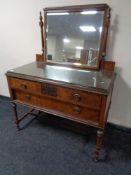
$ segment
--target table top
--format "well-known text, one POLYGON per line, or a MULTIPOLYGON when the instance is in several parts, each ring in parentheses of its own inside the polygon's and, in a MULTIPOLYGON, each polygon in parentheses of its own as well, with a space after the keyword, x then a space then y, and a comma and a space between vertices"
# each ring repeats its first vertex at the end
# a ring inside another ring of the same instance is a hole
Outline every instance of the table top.
POLYGON ((30 80, 44 82, 46 81, 54 83, 62 86, 73 87, 83 89, 89 91, 95 92, 97 93, 108 94, 113 84, 115 77, 115 73, 113 72, 102 70, 96 71, 92 71, 66 67, 62 66, 57 66, 53 65, 45 64, 42 62, 34 62, 27 64, 14 69, 9 70, 6 74, 6 75, 15 77, 22 78, 30 80))

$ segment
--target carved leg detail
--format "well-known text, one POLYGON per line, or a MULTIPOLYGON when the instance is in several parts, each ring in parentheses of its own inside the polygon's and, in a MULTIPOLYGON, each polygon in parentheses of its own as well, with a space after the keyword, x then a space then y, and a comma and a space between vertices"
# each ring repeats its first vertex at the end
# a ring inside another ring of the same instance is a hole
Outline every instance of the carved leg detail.
POLYGON ((19 121, 17 111, 17 107, 16 103, 12 102, 11 102, 13 109, 15 122, 17 129, 18 130, 20 130, 19 121))
POLYGON ((103 135, 103 131, 101 130, 97 130, 97 135, 96 144, 95 157, 95 161, 98 161, 99 159, 99 154, 102 141, 103 135))

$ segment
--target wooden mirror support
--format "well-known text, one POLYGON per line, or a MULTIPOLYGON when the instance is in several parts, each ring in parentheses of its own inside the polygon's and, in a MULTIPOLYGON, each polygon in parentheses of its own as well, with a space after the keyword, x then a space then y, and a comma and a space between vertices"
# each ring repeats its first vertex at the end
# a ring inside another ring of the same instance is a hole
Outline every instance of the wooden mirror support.
POLYGON ((43 32, 44 28, 44 24, 42 14, 42 12, 40 12, 40 14, 39 21, 40 19, 39 23, 41 36, 42 52, 42 54, 36 54, 36 61, 40 61, 45 62, 44 51, 45 53, 44 47, 45 49, 44 42, 45 44, 44 39, 44 30, 43 32))

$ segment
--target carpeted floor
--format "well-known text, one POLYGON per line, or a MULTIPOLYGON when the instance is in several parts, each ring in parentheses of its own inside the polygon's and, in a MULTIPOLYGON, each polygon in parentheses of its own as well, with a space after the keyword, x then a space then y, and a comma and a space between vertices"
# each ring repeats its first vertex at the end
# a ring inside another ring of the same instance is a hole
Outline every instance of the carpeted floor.
MULTIPOLYGON (((95 139, 94 134, 90 137, 80 134, 71 131, 71 130, 62 128, 57 126, 58 125, 53 126, 42 121, 41 117, 36 120, 34 120, 26 127, 22 130, 18 132, 14 125, 12 116, 13 116, 11 107, 8 100, 0 97, 0 175, 131 175, 131 133, 122 131, 113 127, 109 125, 107 128, 106 137, 103 144, 100 157, 101 157, 101 161, 96 163, 92 160, 92 156, 94 152, 95 146, 95 139)), ((26 109, 20 106, 21 111, 25 111, 26 109)))

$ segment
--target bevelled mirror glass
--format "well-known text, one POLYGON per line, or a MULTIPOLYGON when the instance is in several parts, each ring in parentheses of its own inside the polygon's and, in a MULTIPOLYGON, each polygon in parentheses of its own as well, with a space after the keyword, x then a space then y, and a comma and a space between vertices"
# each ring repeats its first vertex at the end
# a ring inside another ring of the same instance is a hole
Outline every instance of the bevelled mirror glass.
POLYGON ((46 9, 45 17, 46 19, 45 36, 46 36, 45 40, 46 50, 46 58, 47 62, 49 62, 69 65, 86 66, 97 68, 99 65, 99 61, 102 55, 105 51, 103 47, 104 38, 105 22, 105 14, 107 7, 108 6, 95 7, 97 8, 88 6, 87 10, 85 6, 78 8, 78 6, 73 7, 69 9, 68 8, 60 9, 61 8, 55 9, 46 9))

